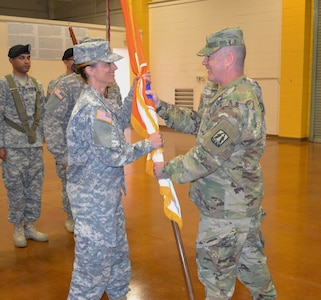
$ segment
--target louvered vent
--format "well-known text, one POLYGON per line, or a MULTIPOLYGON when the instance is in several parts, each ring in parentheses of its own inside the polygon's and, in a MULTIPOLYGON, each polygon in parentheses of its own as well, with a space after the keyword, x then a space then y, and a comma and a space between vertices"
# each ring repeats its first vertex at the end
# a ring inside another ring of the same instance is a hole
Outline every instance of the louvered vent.
POLYGON ((175 103, 177 106, 184 107, 188 108, 193 109, 193 104, 194 94, 193 89, 175 89, 175 103))

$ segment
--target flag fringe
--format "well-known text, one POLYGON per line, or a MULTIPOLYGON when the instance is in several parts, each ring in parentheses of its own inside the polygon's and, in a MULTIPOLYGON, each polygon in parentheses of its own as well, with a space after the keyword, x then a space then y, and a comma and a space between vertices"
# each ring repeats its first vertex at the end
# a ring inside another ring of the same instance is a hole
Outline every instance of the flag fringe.
POLYGON ((164 200, 164 212, 167 217, 177 223, 180 229, 182 228, 183 224, 181 216, 180 216, 176 214, 171 210, 167 207, 171 204, 173 197, 172 193, 169 187, 164 186, 160 186, 160 194, 163 196, 164 200))

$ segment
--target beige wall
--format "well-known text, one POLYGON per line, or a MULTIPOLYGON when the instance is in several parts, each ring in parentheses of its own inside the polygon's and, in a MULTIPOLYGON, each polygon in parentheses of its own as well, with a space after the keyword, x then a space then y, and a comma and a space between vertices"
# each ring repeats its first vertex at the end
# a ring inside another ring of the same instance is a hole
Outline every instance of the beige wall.
MULTIPOLYGON (((99 37, 106 38, 106 26, 81 23, 75 23, 28 18, 11 17, 5 16, 0 16, 0 37, 1 41, 0 46, 0 77, 12 72, 12 67, 8 60, 8 45, 7 22, 31 23, 35 24, 39 24, 67 26, 86 28, 88 29, 88 36, 93 37, 99 37)), ((59 60, 36 60, 31 58, 31 68, 29 74, 35 77, 42 82, 46 91, 49 81, 61 75, 65 70, 63 63, 59 60)), ((112 48, 127 48, 125 41, 125 29, 118 27, 111 27, 111 34, 112 48)), ((124 74, 127 78, 130 74, 124 74)))
POLYGON ((200 76, 207 78, 206 71, 202 63, 202 58, 195 55, 205 44, 205 36, 226 27, 242 26, 247 47, 246 74, 259 82, 262 88, 266 111, 267 130, 269 134, 278 134, 279 120, 280 65, 282 1, 277 0, 263 1, 255 1, 255 6, 252 0, 237 1, 233 0, 204 0, 198 1, 194 0, 154 1, 149 4, 150 28, 150 66, 153 76, 153 88, 157 90, 160 97, 169 102, 174 103, 174 88, 194 88, 194 108, 198 103, 200 94, 205 81, 198 81, 195 77, 200 76))
MULTIPOLYGON (((202 59, 196 56, 196 52, 205 44, 205 36, 215 31, 226 27, 239 26, 243 28, 245 41, 247 45, 246 74, 259 82, 262 88, 266 111, 267 130, 269 134, 279 135, 280 85, 281 31, 282 15, 282 0, 259 1, 245 0, 240 1, 230 0, 223 1, 219 0, 154 0, 149 3, 149 51, 146 55, 149 59, 153 82, 152 86, 165 101, 174 102, 174 88, 192 88, 194 92, 194 107, 197 107, 200 95, 205 81, 197 81, 197 77, 202 76, 206 79, 206 72, 201 63, 202 59)), ((46 86, 49 80, 60 74, 63 70, 62 63, 46 61, 32 61, 31 74, 39 78, 46 86)), ((7 73, 11 70, 7 60, 6 29, 4 18, 0 16, 0 34, 3 41, 0 45, 0 75, 7 73)), ((88 27, 90 35, 97 36, 105 36, 105 25, 95 25, 84 23, 71 23, 72 26, 88 27)), ((117 32, 112 29, 111 36, 112 47, 124 48, 125 35, 124 31, 117 32)), ((122 24, 122 16, 118 1, 114 0, 112 4, 112 24, 122 24)), ((69 25, 69 22, 63 22, 39 20, 46 24, 56 24, 69 25)), ((96 15, 89 11, 85 18, 98 18, 98 7, 95 7, 96 15)), ((74 6, 72 12, 78 16, 84 6, 74 6)), ((64 6, 60 8, 65 14, 70 11, 64 6)), ((37 19, 25 19, 36 23, 37 19)), ((57 16, 59 11, 59 7, 55 7, 57 16)))

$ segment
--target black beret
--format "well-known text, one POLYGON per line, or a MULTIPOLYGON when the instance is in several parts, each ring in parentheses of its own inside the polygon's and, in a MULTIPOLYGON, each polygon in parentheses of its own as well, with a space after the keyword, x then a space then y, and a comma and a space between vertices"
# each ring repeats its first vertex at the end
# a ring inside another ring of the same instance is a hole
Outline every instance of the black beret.
POLYGON ((66 50, 65 51, 63 55, 62 60, 66 60, 72 57, 73 57, 73 48, 69 48, 66 50))
POLYGON ((22 54, 30 54, 31 49, 31 45, 29 44, 25 45, 16 45, 10 48, 8 53, 8 57, 10 58, 14 58, 22 54))

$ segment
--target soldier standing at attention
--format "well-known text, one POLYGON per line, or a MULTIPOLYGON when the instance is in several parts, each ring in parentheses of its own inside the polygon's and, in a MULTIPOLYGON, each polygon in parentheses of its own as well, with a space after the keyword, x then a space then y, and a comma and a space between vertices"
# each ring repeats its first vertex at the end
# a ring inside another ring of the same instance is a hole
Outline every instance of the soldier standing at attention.
POLYGON ((199 229, 196 244, 198 272, 200 281, 205 285, 206 300, 232 299, 237 278, 246 286, 255 300, 275 299, 277 295, 266 261, 266 257, 263 252, 264 244, 261 231, 261 223, 264 213, 262 208, 263 190, 263 181, 260 160, 264 150, 266 138, 266 130, 264 118, 264 107, 259 84, 243 75, 246 51, 241 28, 228 28, 206 37, 206 46, 197 53, 204 57, 203 64, 208 70, 208 80, 219 85, 219 89, 203 104, 198 112, 183 110, 158 99, 154 92, 146 92, 152 95, 159 116, 165 120, 167 126, 179 131, 196 135, 196 144, 185 155, 179 156, 165 163, 155 163, 154 170, 157 179, 168 178, 178 183, 190 183, 190 197, 200 211, 199 229))
POLYGON ((85 83, 83 90, 73 109, 67 129, 68 160, 67 175, 67 190, 72 212, 75 222, 75 258, 68 300, 83 300, 88 299, 99 300, 105 291, 110 300, 124 300, 129 290, 129 283, 131 275, 131 267, 129 257, 129 250, 125 226, 125 220, 122 202, 122 193, 125 193, 124 166, 157 148, 161 147, 163 143, 160 133, 154 133, 147 138, 132 144, 125 141, 124 130, 129 126, 131 113, 133 89, 132 87, 122 106, 118 105, 113 99, 105 98, 105 92, 107 87, 115 82, 116 61, 123 58, 119 55, 111 52, 108 42, 98 41, 75 45, 74 49, 75 63, 85 83))
POLYGON ((47 102, 48 100, 48 99, 52 93, 57 83, 62 79, 68 75, 72 74, 74 71, 72 67, 73 67, 74 63, 73 52, 73 48, 69 48, 65 50, 63 56, 62 55, 62 60, 66 68, 66 72, 61 75, 57 78, 50 81, 48 85, 46 99, 47 102))
POLYGON ((0 79, 0 157, 2 160, 2 173, 4 184, 7 190, 9 212, 8 221, 14 224, 14 242, 16 247, 27 247, 27 239, 32 239, 36 241, 43 242, 48 241, 48 235, 43 233, 38 232, 33 223, 39 219, 41 208, 42 187, 44 176, 43 153, 42 147, 43 143, 43 119, 45 98, 42 84, 28 74, 30 67, 30 52, 31 48, 29 44, 26 45, 16 45, 10 48, 8 54, 9 60, 13 68, 13 73, 0 79))

